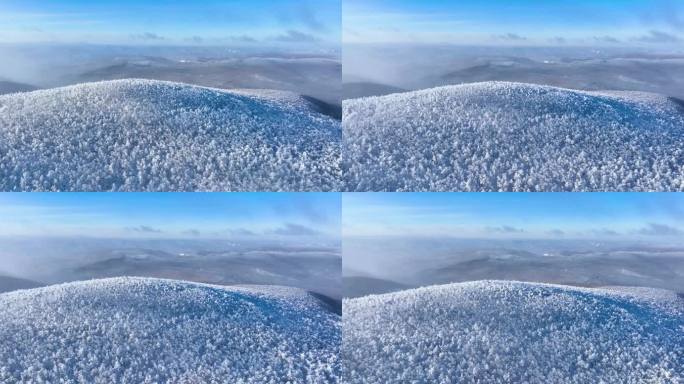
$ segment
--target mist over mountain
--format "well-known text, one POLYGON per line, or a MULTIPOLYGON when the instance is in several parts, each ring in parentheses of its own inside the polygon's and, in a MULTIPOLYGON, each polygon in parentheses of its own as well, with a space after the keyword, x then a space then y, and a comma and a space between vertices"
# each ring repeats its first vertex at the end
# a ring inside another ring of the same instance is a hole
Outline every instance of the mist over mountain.
POLYGON ((308 96, 339 107, 341 87, 341 61, 339 51, 334 49, 322 50, 303 49, 299 50, 217 46, 177 46, 70 44, 1 44, 0 55, 10 58, 0 63, 0 77, 19 83, 27 83, 39 88, 51 88, 88 82, 134 78, 170 81, 223 89, 247 88, 254 89, 270 89, 288 91, 308 96))
MULTIPOLYGON (((587 287, 623 286, 651 287, 684 293, 684 247, 676 245, 659 245, 637 242, 586 240, 477 240, 406 238, 402 240, 381 237, 365 238, 345 238, 344 261, 344 271, 345 281, 355 276, 397 282, 393 285, 367 285, 367 293, 383 293, 404 288, 458 282, 485 280, 508 280, 558 284, 587 287)), ((350 292, 349 297, 359 296, 350 292)))
POLYGON ((357 83, 375 84, 375 86, 366 86, 367 92, 354 91, 349 95, 345 95, 345 99, 363 96, 373 96, 394 93, 399 89, 416 90, 440 86, 491 81, 505 81, 554 86, 579 90, 614 90, 651 92, 684 99, 684 51, 674 49, 634 47, 578 47, 557 45, 539 46, 468 46, 425 44, 345 44, 343 83, 350 86, 350 90, 358 88, 357 83))
MULTIPOLYGON (((334 243, 306 244, 278 241, 234 240, 148 239, 46 238, 28 237, 11 239, 5 238, 0 239, 3 249, 0 253, 0 262, 7 275, 23 281, 38 281, 43 285, 111 277, 128 276, 152 277, 224 285, 253 284, 291 286, 318 293, 336 300, 342 298, 342 283, 340 274, 342 262, 339 245, 334 243)), ((26 284, 19 285, 4 280, 9 290, 32 287, 26 284)))

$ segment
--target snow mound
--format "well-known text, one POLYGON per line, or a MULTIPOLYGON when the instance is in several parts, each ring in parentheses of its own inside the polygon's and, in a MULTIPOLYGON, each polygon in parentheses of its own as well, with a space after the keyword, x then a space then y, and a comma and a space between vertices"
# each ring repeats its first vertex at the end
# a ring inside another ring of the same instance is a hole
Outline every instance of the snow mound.
POLYGON ((481 281, 423 288, 388 294, 345 300, 343 304, 343 341, 344 381, 350 383, 428 382, 437 383, 679 383, 684 379, 684 303, 675 293, 654 289, 588 289, 544 284, 492 281, 481 281))
POLYGON ((343 171, 347 190, 355 191, 684 191, 684 109, 666 96, 636 92, 584 92, 546 86, 499 82, 487 82, 437 88, 420 91, 344 101, 343 171))
POLYGON ((340 317, 328 311, 310 294, 294 288, 268 287, 224 287, 168 280, 141 278, 116 278, 66 284, 2 294, 0 300, 0 383, 35 382, 86 383, 270 383, 282 382, 311 383, 337 382, 341 372, 341 364, 338 358, 341 338, 340 317))
POLYGON ((339 190, 341 129, 340 122, 317 112, 304 98, 287 92, 267 91, 229 91, 152 80, 118 80, 78 85, 26 93, 0 96, 0 190, 13 191, 309 191, 339 190))

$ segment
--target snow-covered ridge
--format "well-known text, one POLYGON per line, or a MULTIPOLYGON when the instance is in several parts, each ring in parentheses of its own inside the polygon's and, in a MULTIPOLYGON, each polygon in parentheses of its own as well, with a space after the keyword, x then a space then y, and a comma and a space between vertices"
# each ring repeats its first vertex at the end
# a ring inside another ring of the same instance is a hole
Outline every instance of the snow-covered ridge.
POLYGON ((673 292, 642 288, 590 289, 544 284, 496 281, 483 281, 429 287, 388 294, 345 300, 343 304, 343 342, 344 380, 349 383, 425 382, 435 383, 649 383, 680 383, 684 377, 684 301, 673 292))
POLYGON ((121 191, 240 191, 269 190, 310 191, 339 189, 341 128, 340 122, 315 111, 314 106, 302 97, 287 92, 248 90, 229 91, 153 80, 117 80, 0 96, 0 190, 121 191))
POLYGON ((338 357, 341 338, 340 317, 330 312, 313 296, 299 289, 279 287, 225 287, 168 280, 141 278, 116 278, 65 284, 0 294, 0 383, 32 382, 105 383, 256 383, 285 382, 307 383, 338 382, 342 364, 338 357))
POLYGON ((653 191, 681 191, 684 187, 684 109, 666 96, 637 92, 586 92, 538 85, 498 82, 487 82, 435 88, 419 91, 344 101, 343 171, 347 190, 356 191, 653 191))

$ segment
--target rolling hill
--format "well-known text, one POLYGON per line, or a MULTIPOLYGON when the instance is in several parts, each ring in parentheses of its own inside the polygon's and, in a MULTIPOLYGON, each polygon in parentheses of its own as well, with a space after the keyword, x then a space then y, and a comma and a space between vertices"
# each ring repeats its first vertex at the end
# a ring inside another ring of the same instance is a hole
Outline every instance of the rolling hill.
POLYGON ((672 292, 647 288, 618 288, 590 289, 556 285, 495 281, 480 281, 422 288, 400 292, 345 300, 343 304, 344 312, 343 359, 345 363, 345 383, 423 382, 440 383, 522 382, 533 383, 643 383, 647 382, 676 383, 684 379, 684 352, 681 347, 684 343, 684 301, 672 292))
POLYGON ((320 113, 321 106, 313 104, 303 97, 288 92, 249 90, 230 91, 151 80, 117 80, 0 96, 0 191, 326 191, 339 189, 341 128, 339 121, 320 113))
POLYGON ((343 168, 346 190, 352 191, 684 191, 684 113, 680 104, 665 96, 640 92, 589 92, 520 83, 486 82, 436 88, 392 95, 346 100, 343 104, 344 113, 343 168))
POLYGON ((0 294, 0 361, 6 362, 0 368, 0 382, 109 382, 240 383, 291 382, 306 383, 337 382, 341 369, 338 351, 341 336, 340 317, 329 310, 327 305, 303 290, 273 286, 229 287, 146 278, 116 278, 65 284, 0 294))

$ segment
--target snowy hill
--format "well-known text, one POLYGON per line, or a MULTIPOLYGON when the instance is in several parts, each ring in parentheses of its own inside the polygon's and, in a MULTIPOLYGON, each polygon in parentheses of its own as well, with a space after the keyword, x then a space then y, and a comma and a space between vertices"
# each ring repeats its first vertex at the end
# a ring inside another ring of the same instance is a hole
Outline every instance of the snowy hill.
POLYGON ((588 289, 556 285, 494 281, 480 281, 423 288, 344 301, 344 329, 342 358, 345 363, 345 383, 423 382, 438 383, 679 383, 684 377, 684 301, 675 294, 668 291, 640 288, 588 289))
POLYGON ((675 191, 684 190, 684 108, 665 96, 634 92, 587 92, 519 83, 487 82, 437 88, 420 91, 376 97, 348 100, 343 103, 344 117, 343 166, 347 191, 534 191, 675 191))
POLYGON ((0 190, 123 191, 176 191, 215 190, 230 191, 279 190, 302 191, 339 189, 341 123, 316 111, 317 107, 304 98, 287 92, 269 91, 229 91, 150 80, 117 80, 0 96, 0 190))
POLYGON ((327 310, 317 299, 302 290, 272 286, 225 287, 166 280, 135 278, 116 278, 66 284, 2 294, 0 300, 0 382, 61 382, 108 383, 253 383, 284 382, 311 383, 336 382, 341 370, 338 355, 341 336, 340 317, 327 310))

